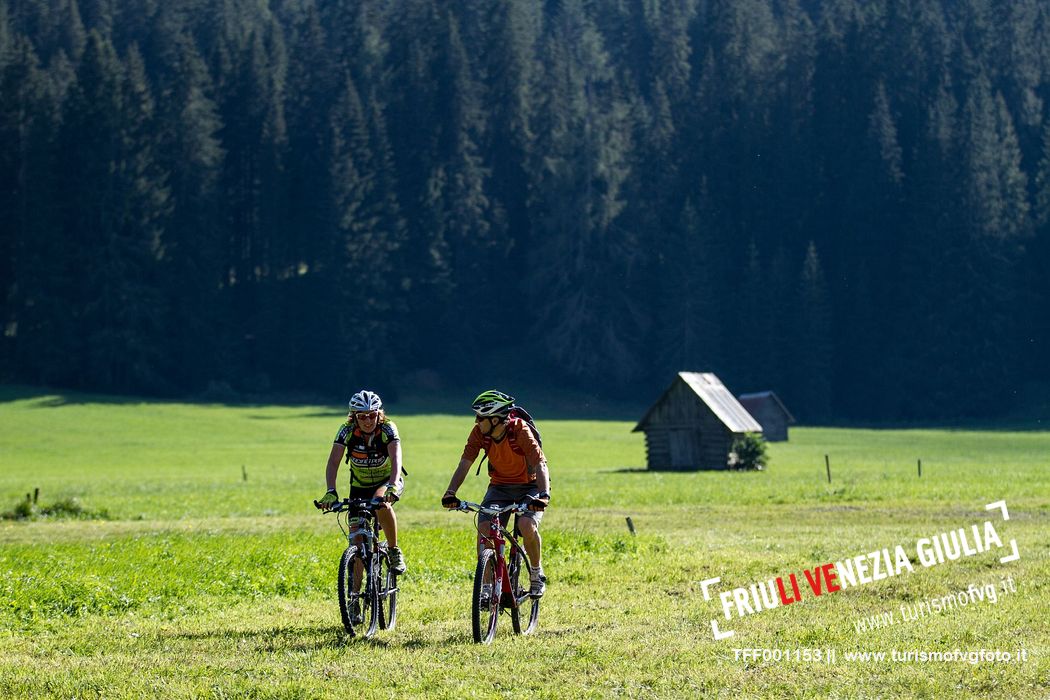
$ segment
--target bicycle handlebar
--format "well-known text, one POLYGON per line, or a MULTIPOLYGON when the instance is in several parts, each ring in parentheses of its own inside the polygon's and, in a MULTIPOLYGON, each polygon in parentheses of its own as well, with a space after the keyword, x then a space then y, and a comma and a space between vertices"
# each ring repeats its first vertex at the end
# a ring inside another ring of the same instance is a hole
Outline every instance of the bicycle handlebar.
POLYGON ((385 499, 373 497, 369 499, 361 498, 346 498, 336 502, 326 508, 321 505, 318 501, 314 500, 314 506, 326 513, 336 513, 349 510, 365 510, 373 513, 379 506, 385 503, 385 499))
POLYGON ((480 504, 464 501, 461 500, 459 507, 452 510, 458 510, 462 512, 475 512, 492 516, 498 516, 509 512, 514 513, 523 513, 528 510, 527 506, 523 503, 514 504, 502 507, 484 506, 480 504))

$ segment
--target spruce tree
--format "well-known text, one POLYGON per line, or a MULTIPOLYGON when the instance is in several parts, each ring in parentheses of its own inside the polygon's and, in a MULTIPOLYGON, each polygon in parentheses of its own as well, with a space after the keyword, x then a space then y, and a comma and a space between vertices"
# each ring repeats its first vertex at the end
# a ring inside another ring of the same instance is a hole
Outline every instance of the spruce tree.
POLYGON ((577 1, 567 0, 558 13, 544 53, 548 57, 542 78, 547 95, 538 115, 532 220, 546 235, 531 252, 531 291, 542 331, 543 350, 570 375, 591 379, 606 376, 622 383, 637 378, 646 321, 637 299, 642 281, 636 233, 622 227, 620 217, 625 205, 621 191, 628 176, 631 149, 629 112, 616 87, 616 77, 600 35, 577 1))
POLYGON ((800 277, 798 317, 799 321, 794 345, 796 374, 794 395, 798 413, 809 422, 823 420, 831 417, 832 395, 832 362, 833 350, 832 327, 826 280, 815 245, 811 241, 807 248, 800 277))
POLYGON ((60 271, 70 279, 60 290, 57 298, 67 305, 68 329, 58 339, 60 348, 69 352, 70 375, 63 378, 74 385, 111 390, 164 389, 161 372, 163 339, 159 333, 162 297, 155 281, 155 266, 168 203, 166 175, 158 166, 151 142, 153 103, 140 58, 132 49, 125 69, 108 39, 92 31, 73 87, 65 105, 60 143, 63 160, 59 193, 63 204, 62 240, 70 252, 60 271))
POLYGON ((4 368, 0 375, 5 380, 40 381, 41 366, 49 357, 44 351, 54 326, 60 319, 48 306, 48 283, 54 280, 50 265, 53 257, 63 257, 52 245, 55 225, 52 192, 52 146, 57 114, 53 93, 33 47, 26 37, 6 31, 4 11, 0 7, 0 208, 5 214, 0 222, 0 360, 4 368))
POLYGON ((397 291, 399 279, 394 257, 400 246, 399 230, 389 228, 388 212, 385 208, 387 192, 382 191, 381 161, 370 147, 372 140, 368 115, 352 79, 347 74, 340 99, 331 114, 329 126, 332 147, 329 169, 331 181, 331 203, 334 227, 331 231, 333 246, 330 257, 320 269, 324 279, 323 287, 329 299, 331 337, 326 341, 332 343, 336 356, 331 358, 334 365, 350 369, 359 364, 370 366, 379 374, 391 371, 388 349, 394 341, 394 312, 399 311, 397 291), (368 338, 366 345, 359 343, 362 338, 368 338), (353 356, 346 355, 352 348, 353 356))
POLYGON ((213 94, 214 87, 209 73, 190 36, 175 37, 175 53, 172 58, 171 81, 158 101, 157 121, 161 128, 157 156, 170 177, 171 213, 163 236, 158 275, 168 300, 163 333, 169 340, 165 377, 177 385, 186 388, 204 386, 209 380, 222 381, 225 369, 221 366, 216 340, 222 333, 220 285, 223 281, 219 188, 219 179, 225 154, 219 140, 221 124, 213 94))

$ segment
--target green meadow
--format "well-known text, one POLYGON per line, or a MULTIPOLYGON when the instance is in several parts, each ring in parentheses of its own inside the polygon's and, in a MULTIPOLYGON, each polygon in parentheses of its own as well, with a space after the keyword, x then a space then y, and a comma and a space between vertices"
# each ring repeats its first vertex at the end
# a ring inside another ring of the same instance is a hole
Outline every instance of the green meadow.
MULTIPOLYGON (((516 638, 504 618, 492 646, 476 646, 470 639, 469 598, 474 563, 472 518, 440 509, 439 501, 471 424, 471 416, 428 413, 424 404, 389 407, 403 438, 408 488, 397 510, 409 572, 403 579, 398 626, 367 642, 342 632, 335 596, 336 565, 344 544, 333 517, 317 513, 311 502, 323 493, 323 467, 343 414, 339 407, 198 405, 21 391, 0 396, 0 673, 0 697, 111 698, 168 697, 216 698, 389 697, 959 697, 1046 698, 1050 688, 1050 432, 793 428, 790 442, 769 445, 771 463, 763 472, 645 472, 644 442, 629 420, 556 420, 537 415, 551 469, 553 501, 542 527, 548 586, 536 635, 516 638), (909 552, 915 570, 817 597, 811 594, 802 571, 901 544, 909 552), (923 568, 915 557, 916 540, 989 520, 1005 544, 1015 539, 1021 558, 1003 565, 1010 546, 923 568), (802 586, 803 601, 726 621, 717 593, 794 573, 802 586), (996 603, 986 600, 904 621, 901 608, 990 583, 999 591, 996 603), (892 660, 893 652, 954 652, 1011 652, 1012 661, 892 660), (814 648, 835 654, 834 662, 803 659, 814 648), (700 581, 717 577, 713 600, 705 600, 700 581), (984 505, 1002 500, 1008 504, 1010 520, 984 505), (779 657, 746 654, 740 649, 781 650, 779 657), (715 641, 710 621, 735 635, 715 641), (864 653, 887 653, 887 660, 846 658, 864 653), (20 504, 38 488, 35 510, 20 504), (893 624, 864 625, 891 614, 893 624), (48 517, 39 511, 64 503, 48 517)), ((459 495, 479 500, 487 480, 472 474, 459 495)))

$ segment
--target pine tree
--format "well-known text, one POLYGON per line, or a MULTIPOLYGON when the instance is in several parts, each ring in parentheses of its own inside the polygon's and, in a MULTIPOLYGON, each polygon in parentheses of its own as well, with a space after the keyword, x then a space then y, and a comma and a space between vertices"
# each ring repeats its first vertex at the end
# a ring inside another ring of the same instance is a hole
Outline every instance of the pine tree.
POLYGON ((748 247, 746 258, 735 266, 739 271, 739 302, 734 309, 738 317, 737 322, 733 324, 735 341, 733 354, 736 360, 734 371, 734 385, 756 389, 770 386, 768 359, 770 351, 771 320, 764 305, 765 297, 763 290, 767 283, 757 242, 752 240, 748 247))
POLYGON ((963 113, 964 123, 962 143, 966 157, 963 184, 966 194, 964 240, 959 243, 962 249, 955 272, 962 284, 962 291, 953 309, 946 312, 958 325, 959 348, 953 384, 945 377, 945 390, 957 399, 955 406, 968 413, 981 413, 983 403, 996 400, 1015 376, 1019 343, 1016 311, 1020 290, 1019 260, 1021 241, 1029 236, 1027 180, 1021 168, 1021 156, 1011 116, 1001 95, 992 95, 988 81, 981 74, 971 83, 963 113))
POLYGON ((1045 348, 1050 347, 1050 289, 1046 283, 1050 276, 1050 120, 1043 127, 1041 155, 1035 179, 1035 191, 1033 213, 1034 234, 1033 239, 1028 246, 1026 288, 1022 302, 1034 311, 1026 317, 1030 340, 1026 345, 1025 368, 1032 376, 1049 378, 1044 360, 1045 348))
POLYGON ((479 137, 478 145, 491 169, 490 186, 494 205, 505 213, 507 239, 528 247, 533 233, 527 203, 529 186, 526 162, 535 138, 532 127, 536 84, 533 77, 537 66, 533 60, 540 24, 536 8, 528 3, 494 3, 486 23, 473 32, 470 45, 484 47, 482 60, 476 62, 477 69, 482 72, 485 91, 482 106, 488 114, 488 127, 479 137))
POLYGON ((368 365, 380 374, 390 370, 388 348, 392 345, 396 328, 394 312, 400 311, 394 257, 401 245, 399 228, 389 228, 388 193, 383 191, 382 162, 370 148, 373 142, 368 115, 352 80, 348 74, 340 99, 331 114, 329 127, 332 149, 329 167, 331 186, 331 204, 335 225, 331 233, 335 245, 329 260, 322 266, 323 286, 331 300, 331 339, 339 355, 337 366, 351 368, 358 364, 368 365), (355 356, 342 356, 352 348, 355 356), (364 346, 359 342, 362 338, 369 339, 364 346))
POLYGON ((168 193, 165 174, 158 167, 150 139, 153 115, 153 102, 139 55, 132 49, 125 69, 109 41, 92 31, 73 88, 66 103, 60 143, 64 159, 60 192, 64 203, 63 240, 70 250, 61 272, 69 276, 69 297, 59 293, 58 298, 68 305, 69 329, 60 340, 60 348, 70 349, 70 374, 63 379, 76 385, 113 390, 157 390, 164 387, 159 371, 163 354, 159 332, 162 298, 153 275, 167 208, 168 193))
MULTIPOLYGON (((782 245, 775 249, 768 266, 767 276, 763 286, 762 303, 769 331, 765 364, 768 368, 768 379, 766 386, 781 394, 789 406, 795 406, 797 401, 804 401, 804 395, 796 395, 796 387, 799 368, 796 363, 795 343, 800 325, 799 316, 800 304, 798 300, 799 280, 795 266, 791 264, 786 250, 782 245)), ((798 416, 804 416, 806 411, 799 409, 798 416)))
POLYGON ((642 280, 639 267, 639 249, 634 233, 621 227, 620 216, 624 208, 621 189, 629 175, 631 145, 627 106, 615 88, 615 77, 600 36, 578 2, 570 0, 562 5, 543 53, 548 57, 542 77, 547 95, 538 118, 536 160, 532 165, 535 194, 532 204, 532 221, 544 234, 530 257, 532 294, 544 340, 543 352, 568 374, 591 379, 606 375, 620 382, 630 382, 640 372, 639 347, 644 345, 645 316, 636 300, 642 280))
POLYGON ((957 275, 953 273, 959 250, 961 225, 959 203, 963 197, 960 187, 963 160, 959 143, 959 108, 949 73, 945 73, 926 109, 924 133, 916 145, 915 166, 908 175, 910 184, 905 191, 905 215, 894 267, 899 271, 897 281, 886 280, 885 293, 876 313, 891 320, 886 329, 887 371, 887 416, 895 420, 911 420, 945 411, 948 399, 939 388, 938 367, 944 363, 939 351, 955 331, 943 312, 955 301, 957 275))
POLYGON ((832 395, 832 364, 833 348, 831 318, 825 277, 815 245, 811 242, 807 248, 800 278, 799 303, 797 335, 794 345, 797 377, 794 392, 799 414, 809 421, 826 419, 831 415, 832 395))
POLYGON ((35 27, 29 28, 27 35, 31 38, 41 57, 43 63, 47 63, 59 52, 63 52, 75 62, 79 61, 87 41, 87 35, 77 0, 57 0, 53 3, 41 4, 42 15, 34 19, 35 27))
MULTIPOLYGON (((659 289, 660 303, 654 307, 654 363, 659 369, 657 378, 679 371, 705 371, 721 368, 724 357, 719 304, 715 290, 714 272, 720 257, 713 248, 711 222, 708 212, 687 200, 676 226, 666 240, 658 246, 658 265, 663 274, 659 289)), ((702 202, 704 194, 701 190, 699 196, 702 202)))
POLYGON ((116 12, 114 0, 75 0, 80 6, 86 28, 96 32, 103 37, 113 41, 114 37, 114 27, 116 12))
POLYGON ((219 181, 224 155, 219 139, 221 127, 210 75, 191 38, 174 36, 175 49, 171 67, 172 76, 159 101, 157 120, 159 127, 158 158, 169 175, 171 213, 162 241, 158 275, 168 300, 163 333, 169 340, 165 377, 176 385, 188 389, 222 377, 216 342, 222 324, 220 286, 223 280, 221 264, 219 181))
POLYGON ((271 283, 288 264, 281 236, 286 227, 285 183, 283 176, 287 138, 284 108, 287 63, 281 28, 269 22, 251 30, 243 45, 236 44, 236 37, 224 38, 223 52, 229 62, 217 78, 220 84, 221 141, 226 153, 221 183, 226 216, 227 240, 224 253, 228 322, 225 354, 230 358, 232 384, 256 391, 269 389, 273 379, 267 362, 282 355, 279 349, 284 336, 277 301, 279 296, 271 283))
MULTIPOLYGON (((467 331, 455 297, 463 291, 459 283, 480 279, 503 264, 508 250, 505 237, 506 223, 502 209, 491 197, 491 169, 483 158, 479 145, 487 139, 488 124, 481 103, 481 89, 462 41, 458 25, 451 13, 446 13, 445 45, 440 53, 444 58, 438 71, 443 86, 438 95, 439 114, 444 134, 435 153, 436 160, 429 185, 427 201, 434 244, 430 246, 434 259, 441 259, 441 246, 445 247, 449 277, 433 287, 427 301, 437 307, 425 316, 436 321, 433 337, 437 340, 450 334, 459 335, 467 331)), ((437 267, 434 272, 440 276, 443 267, 437 267)))
POLYGON ((36 52, 27 38, 7 31, 4 8, 0 6, 0 210, 6 213, 0 222, 0 362, 3 366, 0 376, 10 380, 19 375, 23 380, 38 381, 37 368, 49 358, 45 350, 51 325, 61 320, 49 313, 46 283, 51 279, 49 263, 56 254, 51 245, 55 222, 53 216, 51 150, 57 110, 45 72, 41 69, 36 52))
POLYGON ((1001 95, 993 95, 989 81, 982 75, 977 78, 971 87, 965 107, 966 128, 964 145, 967 153, 968 191, 977 229, 974 233, 979 236, 985 235, 1000 238, 1014 238, 1026 232, 1028 206, 1026 192, 1026 179, 1020 165, 1021 157, 1011 117, 1001 95))
POLYGON ((303 265, 308 268, 314 265, 322 252, 318 245, 318 231, 323 229, 326 223, 319 215, 323 212, 329 174, 320 164, 325 162, 330 152, 329 116, 340 91, 339 77, 342 73, 339 63, 332 55, 327 44, 327 35, 315 2, 307 0, 302 9, 303 14, 294 27, 289 40, 289 74, 287 82, 288 155, 286 180, 289 187, 288 199, 291 218, 287 229, 281 232, 285 247, 288 268, 281 275, 286 276, 303 265))

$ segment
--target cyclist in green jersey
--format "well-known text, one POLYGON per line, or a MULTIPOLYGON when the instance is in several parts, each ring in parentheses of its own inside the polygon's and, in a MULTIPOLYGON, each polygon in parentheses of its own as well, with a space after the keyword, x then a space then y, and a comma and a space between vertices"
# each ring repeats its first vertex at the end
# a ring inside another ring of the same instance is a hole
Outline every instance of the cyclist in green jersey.
POLYGON ((400 575, 406 570, 403 554, 397 544, 397 524, 392 504, 398 500, 404 488, 402 473, 402 449, 396 426, 384 414, 380 397, 375 392, 363 390, 353 395, 349 404, 350 411, 347 420, 341 427, 334 441, 326 467, 327 492, 318 502, 321 507, 330 506, 339 500, 336 485, 341 460, 351 465, 349 497, 354 498, 382 498, 387 502, 375 512, 388 541, 391 570, 400 575))

